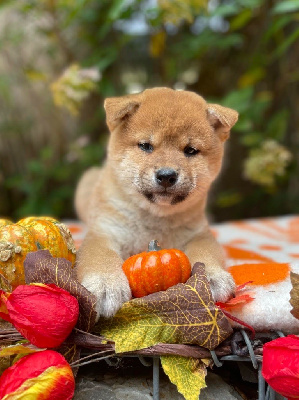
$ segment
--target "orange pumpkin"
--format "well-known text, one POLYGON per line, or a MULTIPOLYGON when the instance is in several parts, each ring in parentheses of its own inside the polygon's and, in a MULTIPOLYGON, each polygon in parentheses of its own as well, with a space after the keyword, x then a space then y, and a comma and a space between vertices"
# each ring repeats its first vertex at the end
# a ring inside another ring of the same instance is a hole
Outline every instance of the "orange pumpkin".
POLYGON ((36 251, 40 249, 48 249, 53 257, 63 257, 74 263, 76 250, 70 233, 65 225, 50 217, 29 217, 21 220, 14 224, 10 221, 4 220, 0 220, 0 272, 10 283, 13 289, 17 286, 25 283, 24 269, 23 264, 26 256, 29 252, 36 251))
POLYGON ((181 251, 177 249, 161 249, 158 245, 157 240, 150 241, 148 252, 143 252, 139 254, 132 256, 125 261, 122 267, 124 272, 127 277, 134 297, 142 297, 152 293, 165 290, 179 283, 185 283, 189 278, 191 274, 191 265, 187 256, 181 251))

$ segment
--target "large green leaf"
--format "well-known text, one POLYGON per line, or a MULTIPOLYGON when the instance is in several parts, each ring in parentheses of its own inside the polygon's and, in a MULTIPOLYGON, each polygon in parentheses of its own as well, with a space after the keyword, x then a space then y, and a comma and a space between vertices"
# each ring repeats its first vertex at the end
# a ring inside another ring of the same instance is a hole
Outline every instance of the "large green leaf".
POLYGON ((271 56, 271 57, 276 58, 280 57, 288 50, 290 46, 297 42, 297 41, 299 37, 299 29, 295 29, 291 34, 286 37, 284 41, 277 47, 271 56))
POLYGON ((298 0, 283 0, 285 1, 280 1, 276 3, 272 10, 273 13, 276 14, 280 14, 290 12, 295 12, 299 10, 299 4, 298 0))
POLYGON ((242 29, 243 27, 247 25, 250 20, 252 20, 253 16, 252 10, 250 9, 244 9, 241 13, 237 14, 232 20, 230 24, 230 27, 231 31, 242 29))

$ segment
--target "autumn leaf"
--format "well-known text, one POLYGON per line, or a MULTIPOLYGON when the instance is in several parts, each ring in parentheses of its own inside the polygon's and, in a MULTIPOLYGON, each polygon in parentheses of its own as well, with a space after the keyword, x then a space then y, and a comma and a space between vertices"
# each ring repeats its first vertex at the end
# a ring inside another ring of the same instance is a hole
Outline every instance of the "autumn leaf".
POLYGON ((159 57, 162 55, 165 48, 166 38, 166 34, 164 31, 160 31, 151 36, 150 43, 150 52, 153 57, 159 57))
POLYGON ((180 356, 161 356, 161 363, 164 371, 168 376, 171 382, 177 386, 177 390, 183 395, 186 400, 198 400, 201 389, 206 387, 205 378, 207 372, 205 363, 199 359, 188 357, 188 358, 180 356))
POLYGON ((162 15, 165 22, 177 25, 183 20, 185 20, 191 24, 196 16, 202 12, 206 8, 208 3, 207 0, 158 0, 158 4, 162 12, 162 15))
POLYGON ((220 307, 222 309, 231 309, 233 308, 242 306, 249 302, 250 302, 255 299, 250 295, 248 294, 240 294, 242 295, 237 295, 237 296, 231 299, 224 303, 222 302, 217 302, 216 305, 220 307))
MULTIPOLYGON (((81 350, 82 349, 75 344, 71 344, 65 343, 57 349, 56 350, 61 354, 62 354, 69 364, 76 363, 80 360, 81 350)), ((72 370, 75 377, 76 377, 79 367, 72 367, 72 370)))
POLYGON ((291 298, 290 299, 290 303, 292 306, 291 314, 297 319, 299 319, 299 274, 292 272, 291 271, 290 276, 292 287, 292 289, 290 293, 291 298))
POLYGON ((27 355, 32 353, 44 351, 46 349, 39 348, 35 346, 30 343, 18 343, 10 345, 9 345, 0 349, 0 361, 3 359, 9 359, 11 365, 18 361, 21 358, 27 355))
POLYGON ((7 307, 7 301, 10 295, 10 293, 5 292, 0 289, 0 318, 1 318, 6 321, 11 322, 11 321, 7 307))
POLYGON ((22 356, 40 351, 46 350, 44 349, 38 348, 30 343, 22 344, 18 343, 20 344, 16 344, 0 348, 0 357, 5 357, 15 355, 22 355, 22 356))
POLYGON ((108 339, 114 341, 116 353, 132 351, 152 346, 158 343, 179 343, 196 344, 212 350, 229 336, 232 331, 230 324, 220 309, 216 307, 211 294, 209 283, 205 274, 204 265, 200 263, 196 263, 193 268, 193 274, 185 284, 179 284, 168 289, 140 298, 126 302, 113 318, 101 320, 100 333, 108 339))
POLYGON ((26 355, 40 351, 42 351, 45 349, 38 348, 30 343, 13 343, 15 344, 10 344, 2 345, 0 348, 0 375, 9 367, 14 364, 17 360, 26 355))
POLYGON ((33 283, 44 283, 46 284, 53 283, 66 290, 78 299, 80 313, 76 327, 87 332, 91 331, 95 323, 96 315, 95 307, 96 301, 96 297, 93 295, 77 281, 74 271, 71 267, 71 262, 63 258, 54 258, 48 250, 39 250, 39 251, 28 253, 24 262, 25 278, 26 284, 33 283))
POLYGON ((6 356, 8 357, 0 357, 0 377, 2 374, 7 368, 11 366, 11 360, 10 356, 6 356))
POLYGON ((0 289, 6 292, 12 292, 12 287, 8 280, 0 273, 0 289))

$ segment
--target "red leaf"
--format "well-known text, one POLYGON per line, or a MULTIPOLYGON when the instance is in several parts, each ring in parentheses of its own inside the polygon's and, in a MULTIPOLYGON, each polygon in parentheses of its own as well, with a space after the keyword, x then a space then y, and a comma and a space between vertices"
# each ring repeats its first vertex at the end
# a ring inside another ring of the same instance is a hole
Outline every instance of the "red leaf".
POLYGON ((243 295, 238 295, 224 303, 222 302, 217 302, 216 305, 222 309, 229 309, 233 308, 237 306, 242 306, 247 303, 255 299, 250 295, 248 294, 241 294, 243 295))
POLYGON ((253 281, 250 281, 246 282, 238 286, 237 285, 236 292, 237 293, 243 289, 248 285, 252 283, 253 283, 253 281))

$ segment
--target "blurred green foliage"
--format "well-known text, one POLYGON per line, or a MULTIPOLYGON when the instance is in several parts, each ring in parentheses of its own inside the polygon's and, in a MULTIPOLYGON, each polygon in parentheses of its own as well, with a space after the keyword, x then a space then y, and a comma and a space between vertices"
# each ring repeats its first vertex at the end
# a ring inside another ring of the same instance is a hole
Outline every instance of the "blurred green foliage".
POLYGON ((125 94, 155 86, 166 86, 195 91, 207 99, 237 109, 241 115, 232 133, 222 174, 211 195, 209 208, 215 220, 219 220, 299 213, 299 115, 297 110, 299 102, 299 0, 184 0, 30 0, 0 2, 0 185, 0 214, 16 218, 31 214, 51 214, 60 218, 74 217, 73 196, 76 183, 80 175, 87 167, 104 160, 107 131, 102 103, 105 97, 125 94), (263 153, 267 139, 286 154, 284 163, 279 163, 280 151, 274 151, 269 168, 263 153), (250 168, 243 173, 249 162, 250 168))

